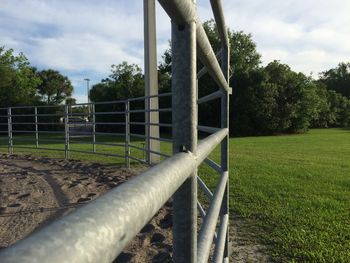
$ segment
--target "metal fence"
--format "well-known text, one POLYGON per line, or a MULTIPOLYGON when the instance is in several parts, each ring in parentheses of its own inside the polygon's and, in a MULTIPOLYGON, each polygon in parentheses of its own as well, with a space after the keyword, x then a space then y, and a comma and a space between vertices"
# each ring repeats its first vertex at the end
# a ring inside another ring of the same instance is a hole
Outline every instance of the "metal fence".
MULTIPOLYGON (((229 132, 228 128, 229 98, 229 44, 220 0, 210 0, 222 45, 219 55, 221 59, 221 67, 197 16, 195 0, 158 0, 171 19, 172 29, 172 123, 173 155, 122 185, 113 189, 103 196, 36 232, 27 238, 0 252, 1 262, 112 262, 124 248, 165 203, 169 198, 173 197, 173 262, 229 262, 229 209, 228 205, 229 195, 229 132), (217 99, 221 100, 221 127, 208 127, 198 125, 198 105, 217 99), (198 167, 205 162, 220 176, 214 192, 209 188, 198 174, 198 167), (218 85, 219 90, 198 99, 198 81, 207 71, 218 85), (209 199, 206 208, 197 200, 197 184, 209 199), (220 163, 215 162, 208 157, 217 146, 221 146, 220 163), (198 132, 210 133, 210 135, 198 141, 198 132), (197 210, 203 218, 198 232, 197 210), (197 72, 197 56, 203 65, 202 69, 197 72)), ((7 116, 8 120, 9 150, 12 146, 11 109, 7 116)), ((124 110, 126 123, 133 123, 128 114, 133 112, 127 102, 124 110)), ((148 9, 146 16, 153 14, 149 10, 154 4, 154 0, 143 0, 148 9)), ((129 125, 125 125, 125 140, 134 135, 127 131, 129 125)), ((146 125, 149 135, 151 123, 141 121, 140 126, 146 125)), ((66 106, 66 121, 69 128, 69 110, 66 106)), ((131 158, 125 143, 126 161, 131 158)), ((146 114, 158 109, 147 107, 146 114)), ((156 44, 148 38, 148 47, 156 44)), ((145 135, 140 135, 140 138, 156 139, 145 135)), ((154 27, 153 23, 148 23, 147 27, 154 27)), ((148 28, 148 31, 155 31, 155 28, 148 28)))
POLYGON ((165 93, 157 95, 132 98, 125 100, 102 102, 83 103, 71 105, 20 106, 5 108, 0 108, 0 147, 8 147, 8 154, 13 154, 15 149, 33 149, 63 152, 66 159, 70 159, 70 154, 75 152, 108 156, 124 159, 126 167, 130 167, 130 160, 150 164, 147 156, 151 153, 167 158, 171 155, 145 147, 148 140, 157 140, 172 143, 171 134, 171 108, 160 108, 151 110, 163 113, 170 113, 164 119, 170 123, 145 123, 145 116, 145 105, 147 101, 153 98, 161 99, 166 98, 168 102, 172 93, 165 93), (164 132, 166 137, 159 137, 155 138, 147 135, 146 130, 148 126, 168 127, 164 132), (132 154, 131 149, 140 153, 132 154), (70 147, 83 145, 86 147, 70 147), (110 147, 105 151, 104 146, 110 147))

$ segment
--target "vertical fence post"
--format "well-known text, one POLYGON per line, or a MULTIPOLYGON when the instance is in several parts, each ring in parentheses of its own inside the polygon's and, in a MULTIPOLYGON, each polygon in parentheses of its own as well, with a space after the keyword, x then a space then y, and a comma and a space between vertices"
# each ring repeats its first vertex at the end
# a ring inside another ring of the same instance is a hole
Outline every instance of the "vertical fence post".
POLYGON ((92 125, 93 141, 93 153, 97 152, 96 151, 96 120, 95 109, 95 105, 94 103, 90 106, 92 106, 92 123, 93 127, 92 125))
POLYGON ((12 111, 10 106, 8 109, 8 152, 9 154, 13 154, 13 141, 12 124, 12 111))
POLYGON ((65 137, 65 159, 69 159, 69 117, 68 119, 69 111, 68 113, 69 108, 68 105, 64 105, 64 119, 65 137))
POLYGON ((127 100, 125 102, 125 166, 128 168, 130 168, 130 157, 129 159, 130 154, 130 150, 129 146, 130 142, 130 106, 130 102, 131 101, 127 100))
POLYGON ((146 162, 150 165, 152 164, 151 156, 151 152, 150 151, 152 147, 151 146, 151 138, 150 140, 151 135, 150 116, 150 97, 146 95, 145 100, 145 148, 144 146, 145 151, 144 153, 146 162))
POLYGON ((152 139, 149 137, 159 138, 159 126, 155 125, 151 125, 151 123, 159 123, 159 112, 149 110, 158 109, 159 107, 159 102, 157 96, 150 98, 149 96, 158 95, 158 82, 157 61, 156 38, 155 0, 144 0, 144 41, 145 49, 144 47, 145 57, 145 94, 146 98, 145 103, 145 107, 146 111, 145 116, 145 125, 146 129, 145 133, 146 141, 146 160, 151 165, 156 164, 160 162, 160 156, 149 151, 160 152, 160 141, 152 139))
POLYGON ((35 120, 35 134, 36 148, 40 147, 39 146, 39 142, 38 127, 38 112, 37 107, 34 108, 35 120))
MULTIPOLYGON (((221 99, 221 128, 229 128, 229 91, 223 93, 221 99)), ((229 81, 230 57, 229 43, 227 39, 227 45, 223 44, 222 47, 221 57, 222 55, 221 63, 222 71, 229 85, 229 81)), ((229 171, 229 133, 222 142, 221 145, 221 166, 223 171, 229 171)), ((225 214, 229 214, 229 180, 228 178, 226 189, 224 195, 222 207, 222 219, 224 218, 225 214)), ((228 222, 228 228, 226 234, 225 249, 224 254, 224 258, 228 258, 230 253, 229 248, 229 220, 228 222)))
MULTIPOLYGON (((173 153, 187 150, 196 154, 197 142, 197 127, 196 62, 196 18, 188 18, 189 23, 178 24, 172 20, 172 106, 173 136, 173 153)), ((174 262, 181 263, 192 263, 197 262, 197 189, 196 172, 194 172, 174 194, 173 209, 173 223, 174 249, 173 256, 174 262)))

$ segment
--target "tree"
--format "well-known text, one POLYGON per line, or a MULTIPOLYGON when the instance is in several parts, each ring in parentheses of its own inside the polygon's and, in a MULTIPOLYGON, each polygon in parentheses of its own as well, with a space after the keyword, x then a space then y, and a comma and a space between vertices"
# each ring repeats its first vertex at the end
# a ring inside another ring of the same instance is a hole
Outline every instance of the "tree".
POLYGON ((43 70, 38 72, 38 76, 39 76, 42 82, 38 87, 38 94, 40 94, 42 100, 49 104, 59 104, 63 102, 66 98, 70 97, 73 91, 73 87, 68 77, 64 76, 56 70, 49 69, 47 70, 43 70))
POLYGON ((37 75, 34 68, 30 67, 30 63, 23 53, 19 53, 18 55, 14 55, 13 49, 4 50, 6 49, 4 47, 0 47, 0 105, 3 107, 19 105, 29 105, 37 102, 38 98, 36 95, 36 88, 41 82, 40 78, 37 75))
MULTIPOLYGON (((228 30, 228 34, 230 45, 230 69, 231 73, 230 86, 233 87, 233 94, 230 98, 230 130, 231 134, 239 132, 237 118, 242 117, 245 109, 241 108, 241 101, 244 101, 247 94, 247 90, 251 85, 256 86, 252 81, 256 80, 256 72, 259 68, 261 55, 256 51, 256 45, 252 39, 252 36, 241 31, 235 32, 237 31, 228 30)), ((200 106, 199 122, 204 125, 215 126, 221 125, 220 124, 220 102, 218 100, 200 106)), ((213 49, 216 54, 221 48, 221 43, 216 26, 213 20, 211 20, 204 23, 203 25, 213 49)), ((219 89, 216 84, 208 74, 207 74, 200 79, 198 92, 200 97, 204 96, 219 89)))
MULTIPOLYGON (((338 68, 324 73, 324 77, 317 83, 312 78, 300 73, 294 72, 289 66, 274 60, 265 67, 261 67, 260 55, 257 51, 252 36, 241 31, 237 32, 228 30, 228 35, 230 43, 230 67, 233 74, 230 80, 230 85, 233 89, 233 94, 230 99, 230 133, 237 135, 252 135, 282 133, 292 133, 306 131, 311 125, 319 127, 349 124, 348 103, 339 93, 330 92, 326 89, 337 89, 337 87, 349 87, 349 85, 339 84, 340 78, 342 83, 348 83, 349 64, 341 64, 338 68), (326 88, 320 88, 321 81, 326 88)), ((199 123, 203 125, 214 126, 220 125, 220 101, 216 100, 199 106, 199 123)), ((219 51, 221 47, 220 39, 214 20, 204 22, 204 28, 215 52, 219 51)), ((208 74, 199 79, 198 97, 202 97, 215 91, 219 88, 208 74)), ((171 77, 171 50, 167 49, 163 56, 163 62, 158 66, 161 73, 171 77)), ((198 69, 202 67, 201 63, 198 63, 198 69)), ((345 93, 344 88, 341 92, 345 93)))
POLYGON ((330 90, 327 95, 328 95, 328 100, 330 107, 331 117, 329 121, 328 126, 333 127, 344 127, 349 125, 350 123, 350 104, 349 99, 348 99, 340 94, 332 90, 330 90))
POLYGON ((236 125, 235 129, 235 133, 239 135, 254 135, 303 132, 307 130, 313 120, 318 118, 319 110, 319 99, 317 95, 317 87, 313 80, 303 74, 292 71, 288 65, 282 64, 278 61, 273 61, 263 68, 252 70, 246 78, 245 88, 238 87, 239 96, 237 96, 236 105, 237 110, 234 119, 236 125))
MULTIPOLYGON (((234 72, 235 75, 250 72, 250 71, 258 68, 261 62, 261 55, 257 52, 256 47, 256 43, 252 39, 252 34, 246 34, 242 31, 233 31, 229 29, 228 32, 228 36, 230 44, 230 62, 231 72, 234 72)), ((221 44, 216 25, 213 19, 204 22, 203 26, 207 34, 209 40, 213 48, 214 52, 218 52, 221 48, 221 44)))
POLYGON ((69 97, 65 99, 65 104, 68 105, 75 105, 76 103, 76 99, 71 97, 69 97))
POLYGON ((320 76, 319 82, 323 83, 326 87, 327 89, 336 91, 337 92, 348 98, 350 98, 350 63, 345 63, 341 62, 343 63, 339 63, 337 67, 321 73, 320 76))
POLYGON ((120 64, 111 66, 111 70, 112 74, 106 79, 101 80, 101 82, 93 86, 91 90, 90 95, 92 101, 101 101, 122 100, 135 97, 144 96, 144 81, 142 72, 140 67, 135 64, 129 64, 125 61, 120 64))

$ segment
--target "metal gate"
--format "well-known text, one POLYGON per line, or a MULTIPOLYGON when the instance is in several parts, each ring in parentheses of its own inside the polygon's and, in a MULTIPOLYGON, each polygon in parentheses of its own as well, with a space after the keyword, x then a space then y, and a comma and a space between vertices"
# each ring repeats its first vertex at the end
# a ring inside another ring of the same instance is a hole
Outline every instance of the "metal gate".
MULTIPOLYGON (((172 103, 173 155, 122 185, 113 189, 103 196, 60 219, 12 246, 0 252, 1 262, 112 262, 123 249, 159 210, 169 198, 173 197, 173 233, 174 237, 173 250, 173 258, 174 262, 225 262, 229 262, 229 237, 228 233, 229 217, 229 124, 229 43, 220 0, 210 0, 222 45, 220 53, 221 61, 220 65, 197 15, 195 0, 158 0, 171 19, 172 29, 172 103), (198 105, 215 99, 221 99, 221 127, 212 127, 198 126, 198 105), (205 161, 215 172, 221 175, 215 191, 211 192, 197 173, 198 166, 205 161), (219 90, 202 98, 198 98, 197 78, 201 77, 207 71, 218 85, 219 90), (197 183, 207 196, 210 202, 206 211, 197 199, 197 183), (221 160, 219 164, 208 158, 209 154, 221 144, 221 160), (197 232, 197 210, 203 216, 203 223, 197 232), (212 133, 207 137, 198 141, 197 131, 212 133), (197 72, 197 56, 205 67, 197 72)), ((144 0, 145 6, 154 8, 154 0, 144 0)), ((150 115, 145 123, 149 127, 153 119, 150 115)), ((150 102, 146 113, 154 111, 150 102)), ((149 133, 146 137, 151 137, 151 129, 147 128, 149 133)), ((156 45, 151 40, 146 45, 156 45)), ((144 12, 149 15, 155 12, 144 12)))

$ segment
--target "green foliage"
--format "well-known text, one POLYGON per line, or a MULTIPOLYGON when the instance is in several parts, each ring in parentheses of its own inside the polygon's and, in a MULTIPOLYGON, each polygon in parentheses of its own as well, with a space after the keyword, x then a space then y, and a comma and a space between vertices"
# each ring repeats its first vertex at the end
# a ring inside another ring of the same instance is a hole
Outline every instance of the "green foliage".
POLYGON ((339 93, 348 98, 350 98, 350 63, 339 63, 339 64, 336 68, 332 69, 331 69, 320 74, 320 78, 319 82, 323 83, 329 90, 333 90, 339 93))
POLYGON ((144 94, 144 81, 142 72, 140 67, 135 64, 131 64, 131 65, 124 61, 120 65, 111 65, 111 74, 108 78, 103 80, 99 83, 93 86, 91 90, 90 95, 92 101, 102 101, 121 100, 129 98, 143 96, 144 94))
MULTIPOLYGON (((239 130, 238 125, 242 124, 235 121, 238 114, 244 121, 248 121, 245 115, 248 112, 243 112, 237 108, 238 100, 243 101, 242 98, 248 95, 247 90, 250 85, 255 85, 251 78, 253 74, 250 73, 259 69, 261 55, 256 51, 256 44, 254 43, 250 34, 246 34, 241 31, 237 32, 228 30, 228 34, 230 45, 230 61, 231 75, 230 85, 234 90, 230 100, 230 129, 231 133, 238 134, 239 130), (239 88, 240 92, 236 89, 239 88)), ((204 125, 213 126, 220 126, 220 120, 220 101, 216 100, 199 107, 199 123, 204 125)), ((213 47, 214 52, 218 52, 221 48, 221 45, 216 27, 214 21, 211 20, 204 23, 203 26, 207 34, 209 40, 213 47)), ((204 96, 217 90, 218 88, 216 84, 208 74, 207 74, 199 80, 199 87, 198 92, 200 97, 204 96)), ((245 131, 241 134, 249 134, 254 132, 245 131)), ((201 65, 197 65, 199 70, 202 66, 201 65)), ((251 127, 244 126, 248 129, 251 129, 251 127)))
MULTIPOLYGON (((246 34, 242 31, 234 31, 228 30, 228 36, 230 44, 230 62, 231 72, 235 72, 233 73, 236 74, 246 73, 258 68, 261 62, 261 55, 257 52, 255 43, 252 39, 251 34, 246 34)), ((212 45, 214 51, 217 52, 221 49, 221 44, 216 26, 214 20, 211 20, 204 22, 203 26, 207 34, 209 40, 212 45)))
POLYGON ((333 116, 333 121, 327 126, 340 127, 349 126, 350 116, 350 100, 340 94, 332 90, 328 92, 328 101, 330 105, 330 111, 334 117, 333 116))
MULTIPOLYGON (((230 65, 232 74, 229 85, 234 88, 230 101, 230 133, 237 135, 250 135, 282 133, 295 133, 304 132, 310 127, 336 127, 349 125, 349 100, 332 90, 346 94, 350 89, 350 64, 340 63, 338 68, 330 70, 324 73, 320 81, 315 82, 312 78, 291 70, 289 66, 274 60, 265 67, 261 67, 260 56, 250 35, 242 32, 235 32, 228 30, 230 45, 230 65)), ((218 117, 220 113, 219 101, 199 107, 200 117, 199 121, 206 125, 218 126, 219 122, 218 117)), ((220 50, 221 45, 214 21, 210 20, 204 23, 204 28, 215 51, 220 50)), ((217 86, 209 76, 204 76, 199 83, 199 97, 203 96, 217 90, 217 86)))
POLYGON ((4 107, 20 105, 29 105, 40 104, 44 102, 47 104, 59 104, 72 95, 73 87, 69 79, 61 74, 57 71, 51 69, 39 71, 35 68, 30 66, 30 63, 22 52, 15 56, 13 49, 4 50, 6 49, 4 47, 0 47, 0 106, 4 107))
POLYGON ((65 104, 69 105, 73 105, 77 103, 76 99, 71 97, 69 97, 65 99, 65 104))
POLYGON ((313 119, 318 118, 319 112, 319 99, 317 95, 317 87, 312 79, 303 74, 292 71, 288 65, 282 64, 277 61, 273 61, 263 68, 259 68, 248 73, 239 75, 240 79, 237 81, 241 83, 235 90, 233 118, 233 127, 236 134, 245 135, 263 134, 284 133, 296 133, 306 131, 313 119))
POLYGON ((42 82, 38 87, 38 94, 40 94, 41 100, 46 102, 48 104, 59 104, 63 102, 67 98, 71 96, 73 91, 73 87, 68 77, 64 76, 56 70, 49 69, 47 70, 43 70, 38 72, 38 76, 39 76, 42 82))
POLYGON ((4 47, 0 47, 0 105, 4 107, 8 106, 12 106, 22 104, 30 104, 38 101, 36 94, 36 88, 41 82, 40 78, 36 74, 34 69, 30 66, 28 59, 21 52, 18 56, 13 54, 13 49, 4 50, 6 49, 4 47))

